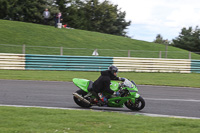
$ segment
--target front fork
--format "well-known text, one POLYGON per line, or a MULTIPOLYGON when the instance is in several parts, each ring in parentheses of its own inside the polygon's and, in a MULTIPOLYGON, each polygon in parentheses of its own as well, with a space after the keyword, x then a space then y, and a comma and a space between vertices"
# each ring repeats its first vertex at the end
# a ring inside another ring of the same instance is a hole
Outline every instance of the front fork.
POLYGON ((116 97, 108 99, 109 106, 114 107, 114 106, 117 107, 117 106, 122 107, 123 105, 126 101, 129 102, 135 103, 135 99, 139 98, 141 96, 139 94, 134 92, 135 93, 130 93, 128 96, 124 97, 116 97))
POLYGON ((133 97, 128 100, 129 102, 132 101, 130 102, 135 103, 135 100, 140 97, 140 94, 136 93, 131 93, 129 94, 133 97))

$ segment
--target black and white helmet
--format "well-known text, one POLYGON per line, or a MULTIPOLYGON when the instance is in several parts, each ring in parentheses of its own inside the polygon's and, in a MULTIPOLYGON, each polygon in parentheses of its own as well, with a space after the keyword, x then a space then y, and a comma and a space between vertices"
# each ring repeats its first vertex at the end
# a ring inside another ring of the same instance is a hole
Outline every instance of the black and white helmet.
POLYGON ((111 74, 115 75, 113 74, 118 72, 118 68, 115 66, 112 65, 108 67, 108 69, 111 73, 111 74))

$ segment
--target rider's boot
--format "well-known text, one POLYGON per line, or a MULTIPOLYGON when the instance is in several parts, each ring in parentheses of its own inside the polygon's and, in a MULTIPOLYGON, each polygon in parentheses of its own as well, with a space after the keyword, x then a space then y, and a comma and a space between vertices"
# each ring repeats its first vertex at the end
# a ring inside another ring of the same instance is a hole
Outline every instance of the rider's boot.
POLYGON ((107 106, 108 102, 108 99, 101 93, 99 93, 99 99, 100 97, 99 102, 102 106, 107 106))

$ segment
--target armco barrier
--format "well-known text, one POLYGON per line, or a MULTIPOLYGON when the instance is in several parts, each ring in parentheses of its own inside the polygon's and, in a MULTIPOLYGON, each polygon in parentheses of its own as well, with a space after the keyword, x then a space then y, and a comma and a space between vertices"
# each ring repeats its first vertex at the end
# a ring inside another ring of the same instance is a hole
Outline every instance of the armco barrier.
POLYGON ((191 63, 191 72, 198 73, 200 73, 200 60, 192 60, 191 63))
POLYGON ((190 73, 191 71, 191 61, 186 59, 168 59, 150 58, 136 58, 118 57, 114 57, 113 60, 113 65, 117 66, 119 69, 119 71, 127 71, 144 72, 168 72, 185 73, 190 73))
POLYGON ((4 53, 0 53, 0 69, 13 69, 24 70, 25 68, 25 55, 23 54, 12 54, 4 53))
POLYGON ((141 58, 119 57, 110 57, 88 56, 69 56, 47 55, 37 55, 25 54, 27 55, 21 54, 10 54, 0 53, 0 69, 7 69, 30 70, 58 70, 81 71, 100 71, 107 70, 108 66, 113 65, 117 66, 119 69, 119 71, 124 71, 147 72, 168 72, 185 73, 189 73, 193 72, 196 73, 200 73, 200 60, 177 59, 170 59, 148 58, 141 58))
POLYGON ((28 54, 25 56, 26 60, 26 64, 25 69, 28 70, 61 70, 80 71, 102 71, 107 69, 108 67, 109 66, 113 64, 113 57, 107 57, 89 56, 66 56, 48 55, 32 55, 28 54))

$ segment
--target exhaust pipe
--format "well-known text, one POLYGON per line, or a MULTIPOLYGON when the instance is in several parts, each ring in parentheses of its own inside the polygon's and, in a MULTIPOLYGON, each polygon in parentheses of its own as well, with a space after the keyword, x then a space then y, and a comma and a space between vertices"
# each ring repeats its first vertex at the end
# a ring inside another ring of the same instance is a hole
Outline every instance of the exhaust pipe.
POLYGON ((90 102, 77 93, 73 93, 74 96, 80 100, 88 104, 92 104, 90 102))

